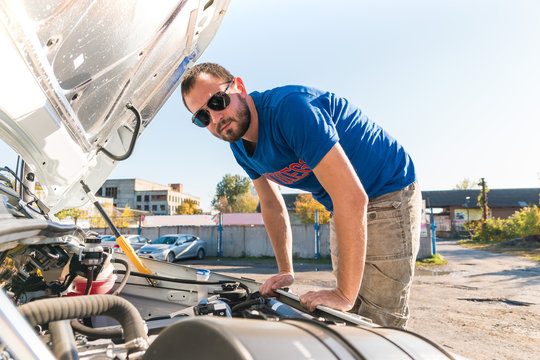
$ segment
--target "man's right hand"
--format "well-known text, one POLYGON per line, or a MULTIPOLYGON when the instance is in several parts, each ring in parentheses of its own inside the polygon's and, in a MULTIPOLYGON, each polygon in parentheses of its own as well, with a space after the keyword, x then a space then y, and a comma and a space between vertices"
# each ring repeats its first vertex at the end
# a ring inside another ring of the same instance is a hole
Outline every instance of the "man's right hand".
POLYGON ((260 286, 259 291, 263 296, 278 296, 274 291, 277 289, 289 286, 294 282, 294 278, 293 274, 287 273, 275 275, 270 278, 266 280, 264 284, 260 286))

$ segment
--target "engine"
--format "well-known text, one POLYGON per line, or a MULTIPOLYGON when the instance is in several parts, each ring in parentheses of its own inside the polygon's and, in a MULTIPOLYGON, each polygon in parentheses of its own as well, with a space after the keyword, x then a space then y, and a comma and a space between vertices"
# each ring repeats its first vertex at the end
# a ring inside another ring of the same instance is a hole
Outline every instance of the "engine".
POLYGON ((360 317, 328 309, 309 313, 301 307, 296 296, 280 290, 278 299, 261 296, 257 291, 259 284, 250 280, 213 273, 206 280, 198 280, 196 268, 144 259, 152 274, 136 272, 125 255, 104 250, 96 234, 85 232, 73 225, 62 225, 19 197, 6 186, 0 184, 0 325, 0 351, 2 359, 205 359, 209 358, 230 359, 365 359, 398 358, 448 359, 454 357, 439 346, 416 334, 402 330, 379 327, 360 317))

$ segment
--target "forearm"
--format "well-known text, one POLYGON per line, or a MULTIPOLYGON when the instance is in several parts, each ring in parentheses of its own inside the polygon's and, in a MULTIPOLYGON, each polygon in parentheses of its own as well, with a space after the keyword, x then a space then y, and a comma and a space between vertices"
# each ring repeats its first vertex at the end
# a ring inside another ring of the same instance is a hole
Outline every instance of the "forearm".
POLYGON ((367 236, 367 216, 366 218, 367 199, 360 198, 360 204, 354 204, 348 203, 341 206, 336 206, 334 210, 334 220, 336 229, 339 252, 339 260, 337 278, 337 287, 350 302, 354 303, 360 287, 363 274, 366 254, 367 236))
POLYGON ((292 235, 289 218, 284 200, 276 185, 273 184, 263 177, 261 177, 253 182, 259 196, 262 214, 264 223, 274 251, 280 274, 289 274, 293 275, 292 254, 292 235))
POLYGON ((282 206, 270 205, 261 203, 261 208, 264 224, 272 245, 279 271, 279 273, 288 273, 293 274, 292 255, 292 234, 288 215, 286 211, 282 206))
POLYGON ((369 199, 354 169, 339 143, 331 149, 314 169, 316 176, 332 199, 335 225, 339 251, 337 282, 338 290, 347 300, 350 305, 354 303, 360 287, 363 274, 366 254, 367 220, 367 204, 369 199))

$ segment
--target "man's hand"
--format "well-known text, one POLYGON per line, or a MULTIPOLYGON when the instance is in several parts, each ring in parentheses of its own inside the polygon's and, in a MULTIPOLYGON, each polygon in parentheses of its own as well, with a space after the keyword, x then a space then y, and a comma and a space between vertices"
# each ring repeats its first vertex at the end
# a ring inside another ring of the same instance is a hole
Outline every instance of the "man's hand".
POLYGON ((354 305, 354 301, 352 302, 345 297, 341 290, 337 289, 331 289, 333 290, 310 291, 300 297, 300 302, 303 307, 307 309, 311 312, 315 311, 317 305, 321 305, 338 310, 343 311, 347 311, 351 309, 354 305))
POLYGON ((289 273, 285 273, 281 274, 275 275, 270 278, 266 280, 264 284, 260 286, 259 291, 263 296, 277 296, 274 290, 291 285, 294 281, 294 276, 289 273))

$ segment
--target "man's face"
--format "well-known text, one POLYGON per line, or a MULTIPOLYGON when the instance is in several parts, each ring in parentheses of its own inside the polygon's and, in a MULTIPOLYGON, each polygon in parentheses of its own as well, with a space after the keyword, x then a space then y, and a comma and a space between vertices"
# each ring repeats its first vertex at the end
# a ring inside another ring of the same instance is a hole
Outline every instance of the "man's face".
POLYGON ((228 88, 227 93, 231 99, 230 103, 224 110, 218 111, 210 109, 207 105, 208 100, 219 91, 224 91, 228 83, 211 75, 205 73, 201 73, 190 92, 185 95, 185 101, 189 111, 193 113, 201 109, 207 110, 210 115, 210 122, 207 128, 213 135, 228 142, 236 142, 245 134, 249 127, 251 119, 251 114, 246 100, 238 90, 236 86, 236 81, 228 88))

